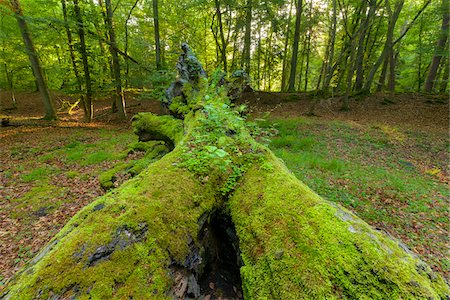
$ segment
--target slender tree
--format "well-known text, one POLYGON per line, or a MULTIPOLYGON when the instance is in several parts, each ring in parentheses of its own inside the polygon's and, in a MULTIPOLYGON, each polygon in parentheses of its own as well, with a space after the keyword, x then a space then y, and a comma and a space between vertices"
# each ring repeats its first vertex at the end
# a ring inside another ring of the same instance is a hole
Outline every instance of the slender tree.
POLYGON ((295 30, 293 44, 292 49, 292 56, 291 60, 290 73, 288 91, 293 92, 295 89, 295 82, 297 65, 298 55, 298 47, 300 35, 300 28, 302 11, 303 5, 302 0, 298 0, 297 2, 296 11, 296 15, 295 30))
MULTIPOLYGON (((135 0, 135 1, 127 15, 124 28, 125 34, 125 47, 124 51, 128 56, 128 49, 129 45, 128 40, 129 42, 128 26, 129 28, 128 24, 131 18, 133 11, 136 7, 138 3, 141 0, 135 0)), ((128 87, 129 81, 129 59, 127 58, 125 58, 126 68, 125 74, 126 78, 125 83, 125 87, 128 87)))
POLYGON ((250 61, 251 35, 252 13, 252 8, 253 4, 252 0, 247 0, 245 11, 246 12, 245 23, 244 45, 242 57, 241 61, 241 65, 248 74, 250 74, 250 61))
POLYGON ((92 84, 91 80, 87 49, 86 46, 85 31, 83 19, 81 11, 78 0, 73 0, 75 16, 77 23, 78 31, 78 35, 80 40, 79 49, 81 56, 83 65, 85 86, 86 93, 84 98, 85 104, 84 103, 85 109, 85 119, 87 122, 91 122, 93 118, 93 111, 94 113, 92 98, 92 84))
POLYGON ((11 7, 12 7, 17 21, 19 26, 20 30, 30 62, 37 85, 42 98, 45 110, 45 119, 55 119, 57 118, 55 110, 51 99, 46 80, 44 77, 39 58, 34 46, 29 29, 24 17, 20 2, 19 0, 10 0, 11 7))
POLYGON ((158 70, 161 69, 162 64, 161 57, 160 33, 159 24, 159 23, 158 0, 154 0, 152 1, 153 5, 153 9, 154 29, 155 40, 156 56, 156 66, 158 70))
POLYGON ((449 4, 449 0, 442 0, 442 21, 440 35, 436 45, 435 51, 432 62, 429 68, 428 73, 425 84, 425 92, 432 92, 433 90, 438 69, 442 59, 442 57, 445 57, 444 49, 448 38, 449 30, 450 11, 449 4))
POLYGON ((110 47, 109 47, 112 59, 112 63, 114 74, 115 92, 114 97, 115 101, 119 114, 122 119, 126 119, 127 117, 125 105, 125 102, 121 80, 121 74, 120 63, 117 48, 116 37, 114 28, 113 23, 113 12, 111 4, 111 0, 105 0, 106 14, 106 20, 107 29, 109 37, 110 47))

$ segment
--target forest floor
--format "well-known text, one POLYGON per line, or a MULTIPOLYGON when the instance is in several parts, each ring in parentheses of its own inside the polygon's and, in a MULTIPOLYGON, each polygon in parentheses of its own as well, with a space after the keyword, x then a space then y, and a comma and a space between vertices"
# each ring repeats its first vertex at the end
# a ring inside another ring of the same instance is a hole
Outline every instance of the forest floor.
MULTIPOLYGON (((238 103, 247 103, 252 116, 261 126, 277 133, 267 144, 303 182, 328 200, 338 202, 353 211, 369 223, 398 238, 448 279, 450 274, 449 239, 450 226, 449 193, 450 174, 449 159, 449 101, 448 96, 408 94, 391 95, 381 94, 351 100, 350 111, 340 111, 342 98, 313 100, 310 95, 260 92, 244 94, 238 103), (313 102, 317 100, 314 112, 316 116, 306 116, 313 102)), ((0 91, 0 118, 9 118, 12 126, 0 127, 0 276, 0 291, 11 276, 16 272, 48 242, 77 211, 105 192, 99 186, 98 175, 125 160, 134 160, 138 154, 128 153, 128 145, 137 140, 130 129, 130 122, 119 122, 116 115, 109 113, 110 99, 96 100, 94 123, 82 123, 82 110, 74 108, 73 114, 68 114, 69 104, 73 99, 60 94, 53 94, 60 118, 58 122, 38 121, 43 113, 39 95, 35 93, 20 93, 16 95, 17 108, 13 110, 10 93, 0 91)), ((140 111, 163 112, 158 102, 149 98, 146 93, 128 92, 127 98, 129 116, 140 111)), ((117 185, 128 178, 119 178, 117 185)))

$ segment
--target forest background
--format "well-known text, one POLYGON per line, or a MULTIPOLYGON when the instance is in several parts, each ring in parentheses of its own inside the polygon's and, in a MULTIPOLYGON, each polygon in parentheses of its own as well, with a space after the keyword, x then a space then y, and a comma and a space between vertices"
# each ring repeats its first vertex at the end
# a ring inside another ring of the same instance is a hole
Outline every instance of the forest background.
MULTIPOLYGON (((39 82, 34 76, 27 53, 34 52, 39 58, 44 79, 50 89, 77 96, 84 108, 86 120, 92 119, 92 99, 116 90, 117 96, 112 105, 125 118, 123 89, 143 89, 158 97, 163 96, 163 88, 176 76, 172 67, 180 54, 179 45, 183 42, 188 42, 210 75, 218 66, 229 74, 237 70, 244 70, 250 75, 254 89, 264 91, 313 91, 326 95, 344 95, 343 108, 348 109, 349 96, 384 90, 392 92, 447 92, 449 70, 448 45, 449 1, 385 0, 356 1, 352 0, 307 1, 205 0, 171 1, 122 0, 26 1, 0 1, 0 66, 0 88, 14 92, 18 90, 38 90, 39 82), (35 49, 25 48, 23 39, 24 29, 32 39, 35 49), (17 20, 28 26, 19 30, 17 20)), ((47 110, 47 116, 55 114, 47 110)))

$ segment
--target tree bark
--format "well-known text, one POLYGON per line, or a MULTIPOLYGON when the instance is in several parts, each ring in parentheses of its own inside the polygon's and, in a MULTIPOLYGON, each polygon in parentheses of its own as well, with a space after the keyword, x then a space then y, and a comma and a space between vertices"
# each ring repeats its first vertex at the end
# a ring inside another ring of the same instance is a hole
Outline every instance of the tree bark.
MULTIPOLYGON (((125 44, 124 53, 128 55, 128 36, 129 38, 128 31, 128 24, 133 12, 137 5, 140 0, 136 0, 130 10, 125 21, 124 32, 125 30, 125 44)), ((128 88, 129 84, 129 60, 127 57, 125 60, 126 65, 125 76, 126 77, 125 82, 125 87, 128 88)))
POLYGON ((303 7, 302 0, 298 0, 297 2, 296 11, 296 19, 295 28, 294 39, 292 49, 292 54, 290 70, 289 82, 288 89, 289 92, 294 92, 295 90, 295 82, 297 65, 298 55, 298 47, 300 35, 300 28, 302 11, 303 7))
POLYGON ((335 298, 358 299, 427 298, 444 299, 450 295, 450 290, 444 279, 416 257, 405 246, 373 228, 346 209, 323 199, 292 175, 278 158, 267 148, 255 142, 247 129, 243 119, 231 111, 228 100, 219 94, 214 83, 188 95, 190 105, 183 107, 189 112, 183 121, 164 116, 141 114, 134 118, 134 129, 139 136, 173 141, 173 151, 149 166, 140 175, 124 184, 114 192, 101 197, 80 211, 12 281, 5 290, 4 299, 61 298, 82 297, 98 299, 178 299, 207 297, 200 288, 202 281, 209 292, 211 263, 225 244, 210 237, 218 227, 224 228, 222 238, 229 237, 231 245, 225 264, 237 265, 235 271, 241 282, 225 291, 224 298, 242 298, 225 293, 235 293, 241 283, 244 299, 331 299, 335 298), (229 222, 222 218, 212 222, 218 214, 229 214, 229 222))
POLYGON ((358 48, 356 56, 355 67, 356 72, 355 85, 355 91, 359 91, 363 88, 364 78, 364 60, 366 52, 365 43, 367 35, 369 29, 376 11, 377 5, 376 0, 370 0, 369 3, 369 10, 363 21, 361 25, 360 33, 358 41, 358 48))
POLYGON ((289 13, 286 28, 286 34, 284 44, 284 53, 282 61, 282 71, 281 90, 282 92, 287 90, 286 84, 288 65, 288 51, 290 34, 291 28, 291 24, 292 8, 294 0, 290 1, 289 9, 289 13))
POLYGON ((246 11, 245 25, 244 42, 243 55, 242 53, 241 65, 245 72, 250 75, 250 57, 251 39, 251 35, 252 13, 252 7, 253 5, 252 0, 247 0, 245 11, 246 11))
POLYGON ((332 66, 333 66, 334 55, 335 47, 336 29, 337 25, 337 0, 333 0, 332 9, 332 16, 331 27, 329 35, 329 42, 328 47, 329 51, 327 51, 328 57, 326 70, 326 74, 322 88, 323 90, 327 90, 329 87, 334 71, 332 66))
POLYGON ((152 0, 153 6, 153 15, 154 25, 155 45, 155 54, 156 64, 157 70, 160 70, 162 66, 161 53, 160 35, 159 24, 159 23, 158 0, 152 0))
POLYGON ((110 43, 110 51, 112 58, 112 62, 114 74, 115 92, 114 97, 116 106, 118 110, 120 118, 125 120, 127 118, 125 102, 121 80, 121 74, 120 63, 118 55, 116 39, 114 27, 113 22, 113 14, 111 4, 111 0, 105 0, 106 14, 106 18, 107 30, 109 35, 110 43))
POLYGON ((84 105, 86 109, 85 113, 85 119, 87 122, 91 122, 93 118, 94 108, 93 110, 92 93, 92 82, 91 82, 89 65, 87 49, 86 48, 85 33, 84 24, 78 0, 73 0, 74 6, 75 17, 77 21, 78 35, 80 39, 80 45, 79 49, 82 59, 83 64, 84 74, 86 93, 84 99, 85 102, 84 105))
POLYGON ((435 84, 436 75, 440 65, 442 57, 445 57, 444 51, 445 49, 445 45, 447 41, 449 32, 449 25, 450 15, 449 0, 442 0, 442 11, 443 13, 442 18, 442 22, 440 36, 436 44, 435 52, 433 58, 432 62, 429 68, 427 77, 425 83, 425 92, 429 93, 433 91, 433 88, 435 84))
POLYGON ((25 20, 19 0, 10 0, 10 3, 15 15, 15 17, 18 23, 20 30, 30 62, 36 81, 37 86, 42 98, 44 106, 45 112, 44 119, 57 119, 56 112, 53 105, 48 88, 47 83, 44 77, 39 58, 34 46, 28 26, 25 20))

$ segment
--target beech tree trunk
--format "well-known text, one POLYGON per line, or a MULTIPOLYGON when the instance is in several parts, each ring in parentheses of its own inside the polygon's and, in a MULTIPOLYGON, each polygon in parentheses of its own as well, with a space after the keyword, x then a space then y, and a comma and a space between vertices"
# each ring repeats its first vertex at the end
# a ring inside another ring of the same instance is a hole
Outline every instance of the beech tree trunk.
POLYGON ((3 299, 60 299, 81 298, 104 299, 199 299, 210 297, 216 281, 225 278, 221 283, 228 288, 213 297, 229 299, 257 299, 414 299, 423 298, 444 299, 450 295, 450 288, 442 277, 436 274, 401 243, 373 228, 346 209, 323 199, 296 178, 268 148, 256 142, 246 127, 245 121, 232 111, 229 100, 216 90, 219 78, 212 78, 207 84, 201 83, 187 93, 188 103, 181 109, 186 112, 183 120, 143 113, 134 117, 134 130, 142 142, 154 139, 165 141, 172 151, 146 168, 141 174, 82 209, 10 283, 3 294, 3 299), (222 268, 236 273, 221 272, 222 268))
POLYGON ((245 23, 244 44, 243 52, 242 56, 241 65, 245 71, 246 73, 250 75, 250 57, 251 39, 251 35, 252 13, 252 7, 253 5, 252 0, 247 0, 245 11, 246 11, 245 23))
POLYGON ((10 0, 10 3, 13 10, 20 29, 21 34, 25 45, 27 54, 29 58, 38 89, 41 95, 43 101, 45 112, 44 119, 57 119, 56 112, 53 105, 48 88, 41 66, 38 55, 35 49, 28 26, 25 20, 19 0, 10 0))
POLYGON ((112 58, 112 64, 114 76, 115 90, 114 96, 116 107, 118 110, 120 118, 127 119, 126 109, 125 102, 121 80, 121 71, 119 58, 117 49, 119 48, 117 46, 115 32, 113 24, 113 14, 111 4, 111 0, 105 0, 106 14, 106 19, 105 19, 109 36, 110 42, 110 51, 112 58))
POLYGON ((449 32, 449 25, 450 15, 449 0, 442 0, 442 13, 443 11, 441 30, 439 39, 436 44, 435 53, 432 60, 425 83, 425 92, 432 92, 435 82, 438 69, 441 62, 442 58, 446 56, 444 51, 445 49, 445 45, 447 41, 449 32))
POLYGON ((161 53, 160 35, 159 26, 159 19, 158 4, 158 0, 154 0, 152 1, 153 5, 153 13, 154 27, 155 43, 155 47, 156 53, 155 51, 156 64, 157 70, 160 70, 162 66, 161 53))
POLYGON ((289 82, 288 89, 289 92, 294 92, 295 90, 295 82, 297 65, 298 55, 298 47, 300 36, 300 28, 302 11, 303 7, 302 0, 298 0, 296 10, 296 19, 295 28, 294 39, 292 49, 292 54, 290 70, 289 82))
MULTIPOLYGON (((136 0, 130 10, 128 14, 126 19, 124 28, 125 34, 125 46, 124 53, 128 55, 128 36, 129 38, 128 30, 128 26, 129 20, 130 20, 134 9, 135 9, 137 5, 140 0, 136 0)), ((126 77, 125 82, 125 87, 128 88, 129 80, 129 60, 127 57, 125 60, 126 65, 125 76, 126 77)))
POLYGON ((85 113, 85 119, 87 122, 91 122, 93 118, 94 108, 93 110, 92 93, 92 82, 91 82, 89 65, 87 49, 86 48, 85 33, 84 24, 78 0, 73 0, 74 5, 75 17, 77 21, 78 30, 78 34, 80 39, 80 44, 79 49, 82 59, 83 64, 84 74, 86 93, 84 99, 84 107, 86 108, 85 113))

